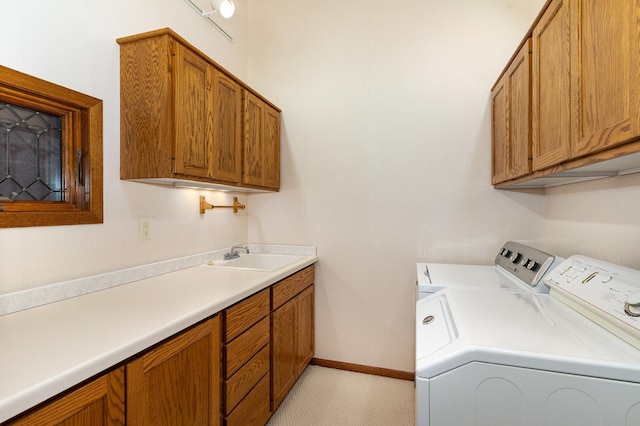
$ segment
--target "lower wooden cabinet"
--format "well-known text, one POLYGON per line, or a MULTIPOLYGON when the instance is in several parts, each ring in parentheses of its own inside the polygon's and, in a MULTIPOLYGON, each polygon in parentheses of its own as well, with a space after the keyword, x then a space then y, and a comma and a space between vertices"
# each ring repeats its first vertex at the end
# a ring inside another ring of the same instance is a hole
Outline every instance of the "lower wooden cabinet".
POLYGON ((225 310, 223 314, 224 322, 224 339, 225 343, 223 348, 224 370, 224 383, 223 400, 224 424, 229 426, 262 425, 266 424, 271 414, 270 405, 270 316, 270 287, 249 297, 225 310))
POLYGON ((247 298, 206 320, 150 348, 128 362, 3 424, 8 425, 114 426, 201 425, 218 426, 222 424, 231 426, 264 425, 298 379, 314 355, 314 266, 312 265, 247 298))
POLYGON ((6 423, 6 425, 19 426, 59 426, 120 426, 125 424, 125 400, 124 367, 120 367, 99 377, 69 393, 58 397, 52 401, 41 406, 32 411, 6 423))
POLYGON ((313 265, 272 286, 272 305, 273 303, 271 337, 272 359, 272 391, 271 410, 275 411, 298 379, 314 355, 314 269, 313 265))
POLYGON ((221 343, 220 328, 220 315, 215 316, 148 351, 126 365, 127 415, 127 426, 143 425, 219 425, 221 421, 220 406, 221 371, 220 348, 221 343))
POLYGON ((271 414, 269 402, 270 398, 270 384, 269 375, 265 374, 258 384, 250 391, 242 401, 225 419, 225 425, 242 426, 258 426, 266 424, 271 414))

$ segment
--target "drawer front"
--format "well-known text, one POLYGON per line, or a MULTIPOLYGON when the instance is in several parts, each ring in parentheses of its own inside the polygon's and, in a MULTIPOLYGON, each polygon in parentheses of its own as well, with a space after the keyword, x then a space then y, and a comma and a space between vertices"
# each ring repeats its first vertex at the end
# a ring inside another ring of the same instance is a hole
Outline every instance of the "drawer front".
POLYGON ((269 289, 267 288, 252 296, 240 302, 225 310, 225 342, 229 342, 241 334, 264 317, 268 315, 270 311, 269 296, 269 289))
POLYGON ((255 325, 238 337, 233 341, 225 346, 226 373, 224 377, 229 378, 243 365, 270 341, 270 328, 269 317, 265 317, 255 325))
POLYGON ((315 273, 314 265, 312 265, 291 276, 284 279, 273 286, 272 288, 273 310, 277 309, 279 307, 295 296, 307 287, 314 282, 314 271, 315 273))
POLYGON ((250 425, 255 426, 265 425, 270 416, 270 389, 269 376, 267 373, 236 408, 225 420, 226 426, 245 426, 250 425))
POLYGON ((243 398, 260 380, 263 376, 269 372, 270 368, 270 347, 267 345, 261 350, 234 374, 225 384, 225 414, 229 414, 243 398))

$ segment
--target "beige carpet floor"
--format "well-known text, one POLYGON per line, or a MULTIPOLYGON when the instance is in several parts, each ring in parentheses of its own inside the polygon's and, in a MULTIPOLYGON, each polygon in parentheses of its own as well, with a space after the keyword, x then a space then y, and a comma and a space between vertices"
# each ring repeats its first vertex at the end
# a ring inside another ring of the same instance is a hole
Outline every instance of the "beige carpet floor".
POLYGON ((306 370, 268 422, 267 426, 330 426, 355 425, 413 426, 415 422, 415 391, 413 382, 310 365, 306 370))

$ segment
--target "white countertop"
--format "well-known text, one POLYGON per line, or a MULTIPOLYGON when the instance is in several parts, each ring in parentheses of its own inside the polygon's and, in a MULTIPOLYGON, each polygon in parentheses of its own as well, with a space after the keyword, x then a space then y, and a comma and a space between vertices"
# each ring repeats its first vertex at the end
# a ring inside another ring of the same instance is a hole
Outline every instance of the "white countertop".
POLYGON ((204 267, 192 267, 6 315, 0 317, 0 423, 69 388, 119 363, 170 336, 269 286, 318 260, 317 256, 306 256, 301 260, 273 272, 204 267))

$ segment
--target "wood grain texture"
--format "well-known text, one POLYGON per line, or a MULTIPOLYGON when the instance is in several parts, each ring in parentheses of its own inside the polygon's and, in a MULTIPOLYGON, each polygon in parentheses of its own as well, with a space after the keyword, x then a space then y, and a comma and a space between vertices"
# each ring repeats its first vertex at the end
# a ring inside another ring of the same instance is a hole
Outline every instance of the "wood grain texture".
POLYGON ((314 330, 315 326, 314 275, 314 264, 304 269, 274 285, 272 291, 271 338, 272 363, 271 368, 272 389, 271 394, 271 411, 276 410, 300 376, 314 355, 315 341, 314 330))
POLYGON ((313 357, 315 350, 315 286, 312 284, 300 293, 297 297, 298 309, 296 337, 296 350, 297 376, 300 376, 313 357))
POLYGON ((638 152, 637 141, 640 137, 640 87, 637 83, 640 72, 640 0, 554 0, 547 2, 533 28, 532 107, 533 171, 520 177, 512 176, 498 183, 492 178, 497 188, 507 188, 512 185, 638 152))
POLYGON ((504 74, 494 87, 491 94, 492 116, 492 184, 496 184, 507 180, 508 166, 509 125, 508 104, 508 76, 504 74))
POLYGON ((255 355, 226 381, 224 387, 224 395, 225 399, 224 406, 224 410, 225 414, 229 414, 248 393, 270 370, 270 348, 268 344, 255 355))
POLYGON ((533 67, 532 71, 533 85, 533 116, 532 120, 533 134, 533 170, 540 170, 557 164, 569 158, 569 143, 571 134, 570 109, 570 0, 555 0, 549 6, 533 30, 533 67))
POLYGON ((121 47, 121 179, 183 179, 214 184, 221 184, 278 191, 279 187, 280 147, 280 110, 252 89, 168 28, 117 40, 121 47), (260 110, 250 110, 251 116, 244 115, 243 94, 255 101, 260 110))
POLYGON ((275 411, 297 380, 297 375, 298 367, 296 363, 297 359, 296 336, 298 308, 295 298, 272 312, 272 334, 271 338, 272 356, 271 378, 272 382, 272 401, 271 410, 275 411))
POLYGON ((215 125, 214 116, 213 88, 216 71, 209 63, 180 44, 175 44, 175 56, 173 56, 173 76, 175 92, 175 112, 173 117, 176 135, 174 141, 175 173, 198 177, 212 177, 213 133, 215 125))
POLYGON ((172 42, 167 35, 154 38, 147 38, 122 45, 120 51, 121 129, 120 170, 122 179, 144 178, 170 176, 173 171, 173 140, 174 134, 173 109, 172 42))
POLYGON ((262 186, 264 181, 262 154, 264 141, 264 106, 263 102, 252 94, 245 91, 243 95, 243 183, 251 185, 262 186))
POLYGON ((640 41, 638 35, 640 11, 635 1, 605 0, 573 0, 575 4, 571 12, 571 84, 572 120, 571 157, 575 158, 621 144, 640 135, 638 124, 639 115, 637 94, 640 75, 638 60, 640 41))
POLYGON ((278 189, 280 185, 280 112, 271 107, 266 104, 265 115, 265 131, 264 151, 263 153, 265 165, 264 176, 264 186, 268 188, 278 189))
POLYGON ((517 55, 513 57, 512 61, 507 69, 492 91, 492 181, 493 185, 522 176, 531 172, 531 153, 532 149, 531 126, 531 40, 529 39, 522 46, 517 55))
POLYGON ((270 311, 270 288, 267 288, 247 298, 228 308, 224 312, 223 317, 225 333, 224 334, 226 343, 230 342, 238 336, 243 333, 260 320, 269 315, 270 311))
POLYGON ((217 72, 214 100, 215 106, 213 145, 212 170, 213 178, 228 182, 241 183, 242 177, 242 116, 241 112, 242 106, 242 89, 239 84, 221 72, 217 72))
POLYGON ((294 297, 311 284, 313 283, 315 274, 315 265, 311 265, 296 273, 286 278, 275 284, 272 288, 272 309, 275 310, 289 300, 294 297))
POLYGON ((224 347, 225 359, 225 377, 228 379, 241 367, 262 348, 269 343, 270 337, 270 332, 269 317, 266 317, 257 323, 224 347))
POLYGON ((125 398, 124 367, 120 367, 97 378, 69 393, 56 398, 15 419, 2 424, 14 426, 53 426, 58 425, 63 426, 84 426, 88 425, 105 426, 121 426, 125 424, 125 398))
POLYGON ((266 424, 271 414, 269 406, 269 395, 270 390, 269 381, 269 376, 265 375, 230 415, 225 418, 225 426, 246 426, 251 425, 260 426, 266 424))
POLYGON ((183 332, 141 355, 126 365, 127 383, 127 425, 174 425, 178 424, 219 425, 221 420, 220 406, 221 396, 220 359, 220 341, 221 323, 218 315, 198 325, 183 332))
POLYGON ((531 39, 521 49, 506 73, 508 81, 508 133, 509 137, 507 179, 517 178, 531 172, 532 156, 531 115, 531 39))
POLYGON ((248 91, 244 91, 243 98, 243 144, 244 148, 243 163, 243 183, 250 185, 277 190, 279 186, 280 152, 280 113, 258 97, 248 91))

